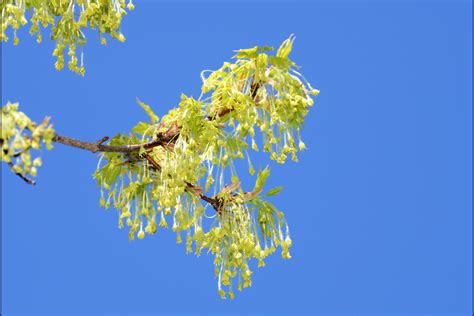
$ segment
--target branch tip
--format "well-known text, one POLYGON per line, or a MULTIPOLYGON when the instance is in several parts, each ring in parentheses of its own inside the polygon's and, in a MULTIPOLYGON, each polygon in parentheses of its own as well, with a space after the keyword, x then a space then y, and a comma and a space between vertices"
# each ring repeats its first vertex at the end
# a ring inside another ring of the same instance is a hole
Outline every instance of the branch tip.
POLYGON ((97 141, 97 145, 101 145, 105 142, 109 140, 109 138, 110 137, 106 136, 97 141))
MULTIPOLYGON (((14 174, 15 174, 28 184, 34 186, 36 185, 36 181, 22 174, 23 173, 14 172, 14 174)), ((10 162, 6 164, 11 168, 14 166, 12 162, 10 162)))

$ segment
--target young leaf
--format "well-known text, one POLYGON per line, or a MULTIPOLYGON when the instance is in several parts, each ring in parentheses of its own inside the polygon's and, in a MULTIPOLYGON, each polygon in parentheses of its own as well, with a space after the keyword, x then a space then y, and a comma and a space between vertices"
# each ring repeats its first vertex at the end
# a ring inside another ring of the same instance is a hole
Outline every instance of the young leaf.
POLYGON ((255 184, 254 191, 257 192, 262 190, 270 174, 270 170, 268 166, 264 169, 259 171, 258 176, 257 174, 257 179, 255 184))
POLYGON ((144 122, 139 121, 134 127, 133 127, 131 131, 134 133, 141 135, 143 135, 150 125, 144 122))
POLYGON ((280 68, 287 69, 292 68, 290 67, 295 67, 296 65, 294 62, 286 58, 275 56, 270 56, 269 59, 270 63, 275 66, 280 68))
POLYGON ((137 97, 137 103, 143 108, 145 112, 149 115, 151 123, 153 124, 158 121, 159 118, 158 117, 152 110, 150 106, 144 103, 140 100, 137 97))
POLYGON ((277 57, 287 58, 290 53, 292 49, 292 45, 295 38, 293 34, 289 36, 289 38, 282 43, 277 52, 277 57))
POLYGON ((278 194, 282 191, 283 187, 281 186, 277 187, 276 187, 270 190, 265 194, 268 196, 274 196, 278 194))
POLYGON ((267 46, 262 47, 256 46, 255 47, 247 49, 243 49, 237 50, 234 52, 238 53, 232 57, 235 58, 249 58, 249 59, 257 57, 258 53, 274 50, 272 49, 274 48, 267 46))

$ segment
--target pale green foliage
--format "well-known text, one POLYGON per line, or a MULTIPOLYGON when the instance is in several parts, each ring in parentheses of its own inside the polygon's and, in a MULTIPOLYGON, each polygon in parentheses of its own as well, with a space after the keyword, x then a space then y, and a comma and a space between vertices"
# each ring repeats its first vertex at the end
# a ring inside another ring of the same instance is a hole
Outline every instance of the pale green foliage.
POLYGON ((51 25, 51 39, 57 42, 53 54, 57 59, 55 66, 57 70, 63 69, 65 61, 64 50, 68 49, 67 53, 69 57, 68 66, 70 70, 82 75, 85 73, 82 52, 79 60, 76 52, 77 47, 86 43, 86 38, 83 32, 84 28, 97 29, 102 44, 106 44, 105 34, 122 42, 126 40, 120 29, 122 17, 126 14, 126 9, 133 10, 134 6, 131 0, 126 5, 125 0, 2 0, 0 4, 1 16, 1 26, 0 41, 8 41, 6 32, 10 26, 13 30, 15 46, 20 42, 16 32, 20 27, 28 23, 27 17, 30 13, 31 27, 29 33, 36 36, 38 44, 42 41, 41 25, 44 29, 51 25))
MULTIPOLYGON (((297 162, 297 152, 305 147, 299 136, 299 132, 309 108, 313 104, 312 95, 317 95, 319 91, 311 88, 295 69, 295 65, 288 57, 292 47, 293 37, 283 43, 274 57, 266 54, 273 49, 267 47, 238 50, 235 63, 226 62, 220 69, 203 73, 202 96, 198 99, 182 95, 180 104, 160 120, 150 107, 138 101, 150 117, 150 123, 139 122, 128 135, 120 134, 111 140, 110 145, 129 145, 153 140, 158 135, 175 135, 165 144, 133 154, 103 153, 95 177, 102 189, 101 205, 107 208, 113 205, 119 212, 119 227, 128 226, 130 239, 144 238, 146 234, 154 234, 159 226, 165 228, 169 226, 176 232, 178 243, 184 236, 187 251, 199 255, 204 251, 211 252, 215 257, 214 262, 220 296, 234 298, 233 288, 241 289, 251 285, 251 259, 256 259, 259 266, 263 266, 266 257, 280 247, 283 258, 290 258, 289 250, 291 243, 288 227, 282 213, 266 200, 261 194, 270 172, 268 167, 258 172, 254 188, 250 191, 244 191, 234 166, 234 159, 247 159, 251 176, 255 172, 248 154, 249 149, 258 151, 260 146, 277 163, 284 163, 288 155, 297 162), (218 203, 215 210, 202 200, 201 194, 208 192, 218 203), (155 161, 159 169, 147 160, 144 155, 155 161), (212 221, 205 214, 213 214, 212 221)), ((275 188, 265 195, 270 196, 277 194, 282 188, 275 188)))
POLYGON ((39 125, 34 124, 23 112, 18 111, 18 104, 7 103, 2 109, 1 114, 1 128, 2 132, 0 140, 2 148, 0 152, 2 161, 10 165, 12 171, 25 176, 28 175, 35 177, 37 172, 37 167, 41 166, 41 157, 33 157, 32 149, 39 150, 44 143, 47 149, 52 149, 52 140, 55 134, 51 124, 49 124, 49 119, 47 118, 39 125))

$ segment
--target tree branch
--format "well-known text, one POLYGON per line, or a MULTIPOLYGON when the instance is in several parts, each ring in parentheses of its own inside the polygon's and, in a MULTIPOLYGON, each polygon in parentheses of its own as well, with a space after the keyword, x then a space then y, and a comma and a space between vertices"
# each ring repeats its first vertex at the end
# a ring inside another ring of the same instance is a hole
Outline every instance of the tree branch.
MULTIPOLYGON (((33 185, 37 184, 36 183, 34 180, 20 173, 16 172, 14 172, 15 174, 28 184, 33 185)), ((15 153, 12 157, 16 158, 20 156, 22 152, 21 150, 20 152, 15 153)), ((11 161, 6 164, 11 168, 15 167, 14 166, 14 165, 11 161)), ((4 140, 0 138, 0 146, 3 146, 4 140)), ((8 153, 8 150, 3 149, 5 150, 2 151, 6 154, 8 153)))
MULTIPOLYGON (((87 150, 93 153, 100 152, 110 152, 127 154, 137 152, 143 149, 151 149, 158 146, 166 146, 175 141, 179 137, 180 127, 176 125, 172 125, 166 132, 157 134, 155 139, 145 143, 119 146, 103 144, 110 139, 106 136, 95 142, 89 142, 80 140, 70 137, 61 135, 56 133, 52 140, 57 143, 76 148, 87 150)), ((201 188, 190 183, 186 183, 187 186, 186 191, 194 194, 212 206, 219 215, 222 211, 223 201, 216 197, 210 197, 203 194, 201 188)), ((233 111, 233 108, 225 108, 214 115, 207 116, 207 120, 211 121, 224 116, 233 111)), ((261 86, 261 82, 251 83, 250 92, 251 97, 257 102, 257 94, 258 90, 261 86)), ((161 166, 147 153, 140 155, 145 159, 157 170, 161 172, 161 166)), ((35 181, 20 173, 14 173, 30 185, 36 185, 35 181)), ((13 168, 13 163, 9 162, 8 165, 13 168)), ((17 157, 20 153, 14 155, 17 157)))
MULTIPOLYGON (((121 146, 103 145, 110 138, 106 136, 95 142, 86 142, 69 137, 56 134, 52 141, 65 145, 87 150, 94 153, 99 152, 131 153, 140 151, 142 149, 151 149, 158 146, 165 146, 174 141, 179 137, 180 130, 179 126, 172 125, 165 133, 158 133, 156 139, 145 143, 121 146)), ((222 211, 223 201, 216 197, 209 197, 202 193, 202 189, 190 183, 186 183, 187 186, 186 191, 193 193, 203 200, 211 205, 219 215, 222 211)), ((224 116, 233 111, 233 108, 224 108, 219 112, 212 116, 207 116, 207 120, 211 121, 224 116)), ((257 104, 257 93, 262 84, 258 82, 256 83, 252 83, 250 87, 250 95, 257 104)), ((161 167, 156 160, 147 153, 142 154, 142 158, 146 159, 153 167, 159 171, 161 171, 161 167)))
MULTIPOLYGON (((87 150, 94 153, 99 152, 131 153, 140 151, 142 148, 147 149, 151 149, 158 146, 165 146, 172 142, 176 141, 177 137, 179 137, 180 129, 178 126, 171 126, 166 132, 157 134, 157 138, 148 142, 140 144, 125 145, 121 146, 106 145, 102 144, 109 139, 109 137, 105 137, 95 142, 86 142, 62 135, 56 134, 52 141, 69 146, 87 150)), ((250 94, 257 104, 257 93, 262 84, 259 82, 255 83, 252 83, 250 89, 250 94)), ((225 108, 213 116, 208 116, 207 119, 211 121, 224 116, 233 111, 233 109, 225 108)))
MULTIPOLYGON (((15 174, 28 184, 33 186, 37 184, 36 183, 35 180, 32 179, 22 174, 23 173, 14 172, 15 174)), ((13 168, 14 166, 15 165, 11 162, 9 162, 7 163, 10 168, 13 168)))
POLYGON ((102 144, 109 139, 109 137, 105 137, 95 142, 88 142, 57 134, 53 138, 54 142, 69 146, 78 148, 90 151, 94 153, 99 152, 106 152, 127 153, 138 152, 142 148, 146 149, 150 149, 158 146, 162 146, 170 141, 169 140, 160 138, 160 137, 148 142, 140 144, 126 145, 121 146, 105 145, 102 144))

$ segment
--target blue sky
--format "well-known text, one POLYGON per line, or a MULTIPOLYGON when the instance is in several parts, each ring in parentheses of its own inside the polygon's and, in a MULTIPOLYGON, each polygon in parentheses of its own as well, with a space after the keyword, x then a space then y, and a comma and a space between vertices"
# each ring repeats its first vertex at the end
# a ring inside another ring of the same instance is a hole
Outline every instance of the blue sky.
POLYGON ((85 49, 86 75, 84 79, 66 71, 55 72, 51 41, 38 45, 24 33, 19 47, 8 43, 2 47, 2 102, 19 101, 22 109, 37 121, 50 114, 58 132, 90 141, 128 130, 146 116, 134 101, 137 96, 162 115, 177 104, 182 93, 199 96, 201 70, 217 68, 233 55, 232 50, 260 45, 276 46, 293 32, 297 36, 292 56, 305 76, 321 93, 306 121, 303 136, 309 149, 301 157, 299 164, 273 165, 270 186, 284 185, 284 191, 272 201, 285 212, 291 227, 293 243, 292 260, 284 261, 277 254, 254 273, 253 286, 238 295, 234 301, 223 301, 218 297, 211 256, 186 255, 184 245, 176 245, 172 231, 159 231, 155 237, 129 243, 126 231, 117 229, 117 214, 98 208, 99 191, 91 176, 98 162, 94 154, 58 145, 51 152, 42 152, 44 165, 39 171, 37 187, 29 187, 3 167, 2 174, 2 294, 4 315, 205 315, 472 315, 472 303, 472 4, 468 1, 288 1, 175 1, 135 1, 137 9, 124 20, 123 29, 128 41, 100 46, 93 32, 85 49))

